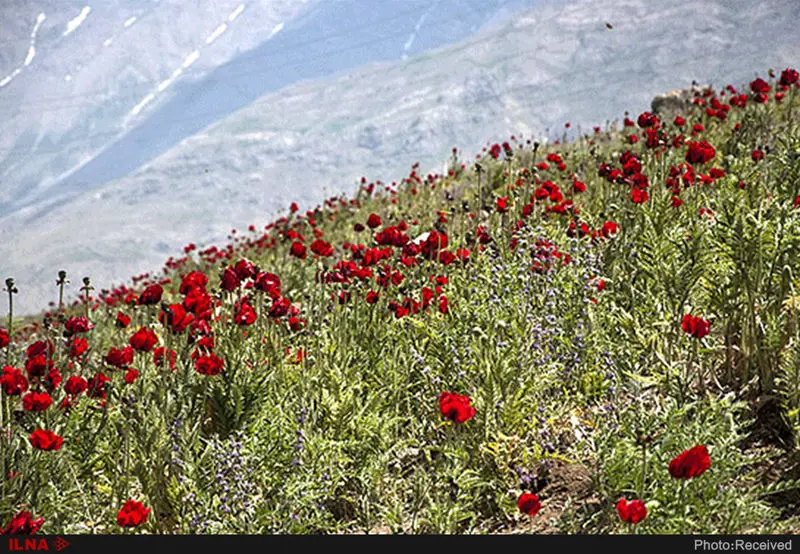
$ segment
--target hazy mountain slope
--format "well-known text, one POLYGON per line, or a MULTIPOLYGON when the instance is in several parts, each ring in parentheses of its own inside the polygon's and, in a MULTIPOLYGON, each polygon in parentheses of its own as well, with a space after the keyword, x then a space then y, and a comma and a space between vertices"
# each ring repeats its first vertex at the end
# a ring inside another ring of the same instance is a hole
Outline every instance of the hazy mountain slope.
POLYGON ((176 254, 185 243, 223 241, 228 230, 254 223, 259 225, 294 199, 309 205, 336 191, 351 190, 361 175, 386 181, 400 178, 417 159, 425 169, 440 167, 454 145, 470 156, 488 140, 501 140, 511 134, 560 134, 567 120, 586 129, 622 115, 623 109, 646 109, 653 95, 672 88, 688 86, 694 78, 718 86, 752 80, 754 68, 800 66, 800 40, 795 30, 800 21, 799 5, 791 0, 757 3, 740 0, 693 1, 597 0, 586 3, 545 5, 459 44, 397 63, 373 65, 323 81, 302 83, 269 95, 175 147, 136 174, 48 210, 27 209, 0 220, 0 228, 12 239, 0 244, 0 258, 25 290, 19 301, 28 309, 41 307, 42 291, 52 298, 51 274, 64 267, 76 277, 88 274, 104 285, 159 266, 167 253, 176 254))
POLYGON ((0 217, 27 206, 54 204, 130 173, 193 134, 269 93, 301 80, 314 79, 376 61, 397 60, 468 37, 489 21, 543 0, 402 0, 375 2, 371 0, 340 0, 301 2, 205 2, 190 3, 169 1, 136 4, 102 3, 98 7, 40 6, 41 11, 5 8, 8 18, 17 22, 37 17, 31 39, 14 27, 19 59, 26 44, 35 42, 40 54, 20 70, 16 68, 0 91, 10 116, 4 142, 0 140, 0 172, 5 182, 0 217), (79 15, 66 23, 55 21, 75 12, 79 15))
POLYGON ((240 53, 266 41, 277 26, 305 12, 316 1, 224 0, 189 2, 182 0, 145 0, 134 2, 118 0, 11 0, 0 3, 0 51, 0 180, 0 216, 12 212, 15 208, 52 191, 60 179, 135 126, 149 109, 172 96, 179 85, 196 79, 240 53))

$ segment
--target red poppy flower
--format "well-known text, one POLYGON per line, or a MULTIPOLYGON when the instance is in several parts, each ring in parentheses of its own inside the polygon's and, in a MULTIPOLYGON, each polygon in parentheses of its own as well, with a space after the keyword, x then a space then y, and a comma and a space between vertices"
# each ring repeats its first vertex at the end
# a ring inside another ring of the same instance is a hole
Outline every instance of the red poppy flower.
POLYGON ((698 476, 710 468, 710 457, 705 445, 697 445, 692 448, 683 452, 679 455, 671 460, 669 467, 669 472, 672 477, 678 479, 690 479, 698 476))
POLYGON ((504 213, 508 211, 508 205, 509 197, 499 197, 501 198, 497 198, 497 209, 499 213, 504 213))
POLYGON ((375 239, 378 244, 382 246, 391 246, 402 247, 408 243, 410 239, 400 228, 399 226, 390 226, 375 234, 375 239))
POLYGON ((301 330, 306 324, 305 319, 301 319, 296 317, 297 316, 293 316, 288 319, 288 324, 291 331, 296 332, 301 330))
POLYGON ((55 350, 53 343, 49 341, 40 340, 31 344, 26 350, 26 355, 29 359, 39 355, 52 356, 55 350))
POLYGON ((787 87, 798 82, 800 76, 797 71, 791 68, 787 68, 781 72, 779 83, 782 87, 787 87))
POLYGON ((5 366, 2 371, 2 375, 0 375, 0 386, 2 386, 3 392, 10 396, 19 396, 24 392, 28 390, 29 383, 25 376, 22 374, 22 370, 9 366, 5 366))
POLYGON ((254 265, 249 261, 245 259, 241 259, 233 266, 233 270, 240 281, 243 281, 255 277, 256 273, 256 269, 254 265))
POLYGON ((104 373, 100 372, 88 380, 87 387, 87 395, 93 398, 100 398, 104 399, 106 396, 105 384, 111 381, 104 373))
POLYGON ((369 291, 366 296, 366 302, 370 304, 374 304, 377 303, 380 297, 379 293, 378 293, 374 291, 369 291))
POLYGON ((768 93, 771 89, 770 85, 764 80, 759 77, 750 83, 750 88, 752 92, 757 93, 768 93))
POLYGON ((595 286, 598 291, 604 291, 606 287, 606 282, 602 279, 598 279, 600 280, 596 281, 595 286))
POLYGON ((754 149, 751 153, 751 157, 754 162, 757 162, 764 159, 765 155, 763 151, 759 149, 754 149))
MULTIPOLYGON (((197 341, 197 348, 204 350, 209 353, 214 351, 214 335, 208 335, 199 338, 201 339, 197 341)), ((170 351, 173 352, 172 357, 175 358, 174 350, 170 351)))
POLYGON ((231 292, 237 289, 241 284, 240 278, 237 274, 231 267, 225 269, 222 275, 220 283, 221 288, 227 292, 231 292))
POLYGON ((37 392, 33 391, 26 394, 22 399, 23 409, 27 411, 34 411, 41 412, 46 410, 52 403, 52 398, 49 394, 42 392, 37 392))
POLYGON ((656 127, 660 123, 657 116, 649 112, 643 112, 637 117, 637 122, 640 128, 645 128, 656 127))
POLYGON ((25 368, 29 378, 32 379, 42 377, 53 368, 54 364, 53 360, 48 360, 45 354, 37 354, 37 355, 30 357, 26 362, 25 368))
POLYGON ((234 322, 239 325, 251 325, 257 320, 257 314, 249 302, 249 298, 245 297, 246 298, 236 303, 235 309, 234 322))
POLYGON ((633 500, 629 502, 624 498, 620 498, 616 506, 617 512, 621 520, 627 523, 636 524, 645 519, 647 515, 647 510, 643 501, 641 500, 633 500))
POLYGON ((129 343, 132 348, 140 352, 150 352, 158 342, 158 338, 155 332, 145 327, 141 327, 129 340, 129 343))
POLYGON ((30 511, 21 511, 14 515, 8 525, 4 528, 0 530, 0 534, 9 535, 32 535, 38 532, 44 522, 43 518, 41 517, 34 519, 30 511))
POLYGON ((603 224, 602 229, 602 233, 603 237, 608 238, 614 235, 619 232, 620 226, 616 222, 608 221, 603 224))
POLYGON ((195 315, 198 319, 208 319, 212 316, 213 310, 213 300, 209 293, 204 288, 196 287, 189 290, 183 302, 184 307, 195 315))
POLYGON ((445 391, 440 394, 439 401, 440 411, 442 415, 448 419, 457 423, 463 423, 471 419, 476 414, 476 409, 471 406, 469 397, 452 393, 448 391, 445 391))
POLYGON ((320 256, 324 257, 328 257, 334 255, 334 250, 332 246, 326 241, 322 239, 317 239, 311 243, 310 248, 312 252, 320 256))
POLYGON ((440 252, 447 247, 449 243, 448 235, 434 230, 429 233, 421 244, 421 252, 426 259, 433 260, 439 257, 440 252))
POLYGON ((108 365, 119 368, 125 368, 132 363, 134 352, 132 346, 127 346, 119 350, 118 348, 111 347, 104 359, 108 365))
POLYGON ((158 304, 161 300, 163 293, 163 288, 158 284, 154 284, 147 287, 141 294, 137 302, 141 305, 154 305, 158 304))
POLYGON ((195 368, 198 373, 206 375, 216 375, 220 374, 224 366, 224 360, 211 353, 210 355, 203 355, 198 357, 195 361, 195 368))
POLYGON ((698 142, 690 141, 688 147, 685 158, 688 163, 695 164, 703 164, 708 162, 715 157, 716 153, 714 147, 704 140, 698 142))
POLYGON ((307 255, 306 248, 301 241, 296 241, 292 243, 290 250, 290 254, 296 257, 301 259, 305 259, 307 255))
POLYGON ((5 348, 7 347, 10 341, 10 338, 8 333, 5 329, 1 328, 0 329, 0 349, 5 348))
POLYGON ((631 192, 631 199, 635 204, 641 204, 647 201, 649 197, 647 191, 639 188, 634 188, 631 192))
POLYGON ((538 496, 532 493, 523 493, 518 499, 517 506, 520 511, 530 516, 534 516, 541 510, 541 502, 538 496))
POLYGON ((710 321, 689 314, 685 314, 682 321, 682 329, 688 334, 696 338, 702 338, 708 335, 710 331, 710 321))
POLYGON ((289 313, 289 310, 291 306, 291 303, 289 299, 284 297, 279 297, 274 300, 269 312, 269 316, 275 318, 279 318, 284 316, 289 313))
POLYGON ((427 309, 430 306, 431 302, 435 295, 434 291, 429 287, 423 287, 421 291, 422 302, 421 304, 423 309, 427 309))
POLYGON ((368 218, 367 221, 367 226, 372 229, 374 229, 378 227, 382 224, 382 220, 381 219, 377 214, 371 213, 368 218))
POLYGON ((192 271, 183 277, 179 290, 180 293, 185 295, 189 293, 190 290, 197 288, 205 290, 209 278, 203 273, 199 271, 192 271))
POLYGON ((65 329, 69 335, 77 334, 86 332, 94 328, 94 325, 84 316, 72 316, 64 324, 65 329))
POLYGON ((182 304, 173 304, 166 307, 166 310, 159 313, 158 319, 161 324, 167 326, 173 333, 182 333, 194 320, 193 314, 187 312, 182 304))
POLYGON ((438 307, 440 312, 444 314, 448 313, 449 309, 449 303, 448 298, 444 295, 442 295, 439 300, 438 307))
POLYGON ((77 376, 70 376, 67 380, 64 386, 64 392, 70 395, 76 396, 87 390, 88 382, 83 377, 77 376))
POLYGON ((62 376, 57 368, 52 368, 45 377, 43 381, 43 385, 48 392, 52 394, 55 389, 61 384, 62 380, 62 376))
POLYGON ((36 429, 29 437, 29 440, 32 446, 37 449, 47 451, 56 451, 60 449, 63 443, 63 438, 52 432, 52 431, 40 429, 36 429))
POLYGON ((117 523, 122 527, 136 527, 146 522, 151 510, 150 508, 145 508, 143 503, 135 500, 127 500, 119 511, 117 517, 117 523))
POLYGON ((119 328, 127 328, 131 321, 131 317, 127 316, 123 312, 119 311, 116 317, 115 325, 119 328))
POLYGON ((272 299, 279 297, 281 293, 281 280, 277 275, 267 272, 261 272, 255 277, 254 287, 258 290, 267 293, 272 299))
POLYGON ((135 369, 131 369, 126 372, 126 373, 124 377, 124 381, 128 384, 133 384, 139 376, 139 371, 135 369))

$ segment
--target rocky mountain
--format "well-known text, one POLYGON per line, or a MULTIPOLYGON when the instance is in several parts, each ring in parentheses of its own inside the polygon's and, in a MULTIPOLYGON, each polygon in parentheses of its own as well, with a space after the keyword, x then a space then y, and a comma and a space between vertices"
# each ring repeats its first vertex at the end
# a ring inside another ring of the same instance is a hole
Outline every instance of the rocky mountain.
POLYGON ((308 12, 313 3, 287 0, 242 2, 235 0, 189 3, 179 0, 106 1, 12 0, 0 4, 0 34, 4 39, 0 53, 0 117, 3 131, 0 135, 0 216, 53 194, 64 178, 144 120, 155 105, 174 96, 179 86, 197 79, 245 51, 265 42, 281 25, 308 12))

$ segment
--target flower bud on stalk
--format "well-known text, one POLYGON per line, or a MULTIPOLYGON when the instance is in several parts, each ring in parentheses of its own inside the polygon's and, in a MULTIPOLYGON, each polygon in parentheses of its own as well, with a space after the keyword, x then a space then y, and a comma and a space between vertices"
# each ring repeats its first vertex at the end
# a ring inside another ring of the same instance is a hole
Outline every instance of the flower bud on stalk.
POLYGON ((90 291, 95 289, 91 286, 90 277, 84 277, 83 282, 84 286, 80 289, 85 295, 86 316, 88 319, 89 315, 90 291))
POLYGON ((63 310, 63 296, 64 286, 71 281, 66 279, 66 271, 61 269, 58 273, 58 278, 56 283, 59 287, 59 312, 63 310))
POLYGON ((7 278, 5 284, 6 282, 6 290, 9 295, 9 305, 8 328, 8 333, 9 337, 13 337, 13 294, 16 294, 20 291, 15 287, 15 283, 13 278, 7 278))

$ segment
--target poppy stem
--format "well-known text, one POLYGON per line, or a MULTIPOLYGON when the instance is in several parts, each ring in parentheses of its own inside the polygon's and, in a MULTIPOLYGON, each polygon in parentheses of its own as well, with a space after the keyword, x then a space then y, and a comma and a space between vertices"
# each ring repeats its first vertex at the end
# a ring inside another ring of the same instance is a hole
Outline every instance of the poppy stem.
POLYGON ((707 396, 707 391, 705 381, 705 377, 702 365, 699 358, 699 339, 694 342, 693 349, 692 366, 696 361, 697 365, 697 375, 698 377, 700 390, 704 397, 707 396))
MULTIPOLYGON (((125 424, 123 427, 123 435, 124 445, 122 465, 122 474, 121 478, 123 494, 127 496, 128 492, 128 469, 129 447, 129 425, 131 421, 132 417, 127 417, 125 424)), ((122 497, 120 497, 118 503, 122 501, 122 497)))
POLYGON ((483 204, 483 200, 482 185, 481 179, 482 167, 480 163, 475 163, 475 170, 477 174, 478 184, 478 200, 477 198, 478 206, 478 214, 482 208, 483 204))
POLYGON ((647 452, 647 444, 643 440, 642 447, 642 472, 640 485, 639 490, 639 498, 645 498, 644 490, 646 481, 647 461, 646 450, 647 452))
POLYGON ((679 504, 682 508, 683 507, 685 513, 685 507, 686 509, 685 502, 685 501, 686 479, 681 482, 679 504))

